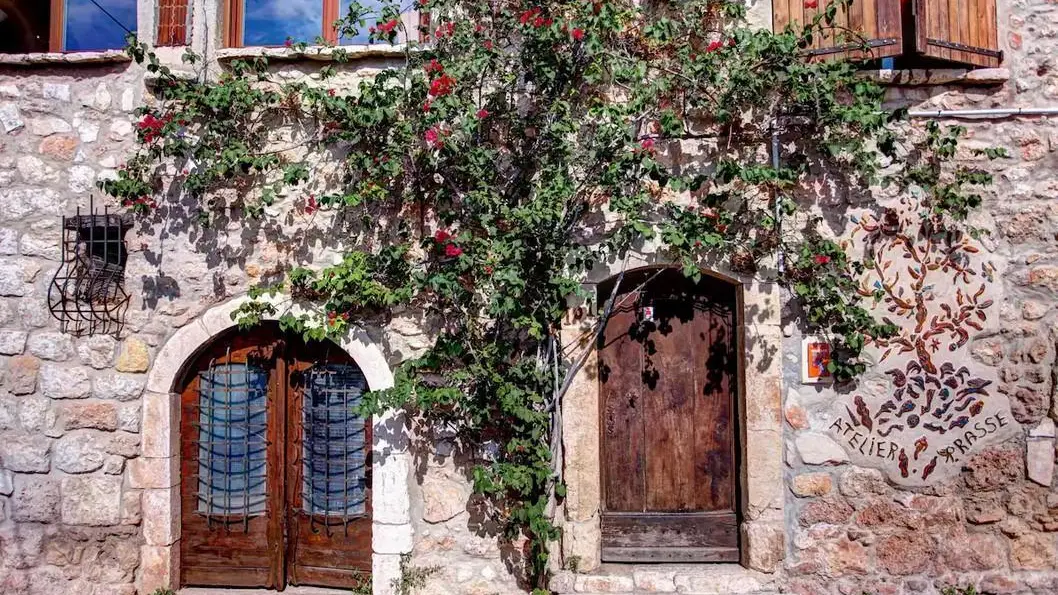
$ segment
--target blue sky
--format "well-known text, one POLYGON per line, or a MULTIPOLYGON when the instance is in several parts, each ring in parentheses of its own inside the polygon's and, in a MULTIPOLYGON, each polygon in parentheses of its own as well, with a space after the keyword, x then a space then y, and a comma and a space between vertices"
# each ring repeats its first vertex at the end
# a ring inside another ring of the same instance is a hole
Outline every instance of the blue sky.
POLYGON ((124 47, 126 31, 105 13, 109 12, 129 30, 136 31, 136 0, 95 0, 99 6, 94 5, 90 0, 66 0, 65 17, 65 50, 70 51, 81 51, 107 49, 119 49, 124 47))
MULTIPOLYGON (((323 18, 323 0, 245 0, 244 35, 243 46, 282 46, 289 36, 296 42, 312 43, 322 34, 323 18)), ((342 44, 367 43, 367 28, 374 19, 368 19, 368 24, 355 39, 343 39, 342 44)), ((339 15, 344 17, 348 12, 352 0, 341 0, 339 6, 339 15)), ((361 4, 367 6, 378 5, 371 0, 360 0, 361 4)), ((411 0, 404 0, 404 4, 412 6, 411 0)))

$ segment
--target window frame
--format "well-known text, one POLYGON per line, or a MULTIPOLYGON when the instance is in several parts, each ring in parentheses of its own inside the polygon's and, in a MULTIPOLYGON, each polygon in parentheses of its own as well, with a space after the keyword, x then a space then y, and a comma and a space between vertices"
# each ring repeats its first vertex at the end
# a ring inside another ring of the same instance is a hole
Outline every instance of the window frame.
MULTIPOLYGON (((121 50, 124 47, 105 48, 81 50, 69 50, 65 49, 66 0, 50 0, 48 38, 48 53, 55 53, 72 54, 121 50)), ((139 25, 137 13, 137 21, 134 27, 133 33, 138 35, 139 25)))
MULTIPOLYGON (((223 14, 224 48, 262 47, 278 47, 276 46, 248 46, 244 44, 245 24, 245 0, 224 0, 223 14)), ((337 32, 333 24, 339 17, 339 10, 340 0, 320 0, 323 4, 323 10, 321 24, 321 37, 329 43, 337 44, 337 32)))

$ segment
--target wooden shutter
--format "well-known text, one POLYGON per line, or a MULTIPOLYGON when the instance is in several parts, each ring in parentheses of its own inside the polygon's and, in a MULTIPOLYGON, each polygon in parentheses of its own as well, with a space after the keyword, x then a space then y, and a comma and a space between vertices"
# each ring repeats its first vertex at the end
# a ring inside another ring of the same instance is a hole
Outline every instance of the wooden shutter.
POLYGON ((999 50, 996 5, 996 0, 915 0, 916 49, 923 55, 983 67, 998 67, 1002 60, 1002 54, 999 50))
POLYGON ((159 0, 158 7, 158 25, 157 46, 181 46, 187 44, 188 15, 188 8, 189 0, 159 0))
MULTIPOLYGON (((824 58, 834 56, 847 56, 854 59, 875 59, 900 55, 903 51, 903 38, 900 13, 900 0, 855 0, 847 11, 839 9, 833 27, 825 31, 823 35, 815 35, 808 52, 811 57, 824 58), (860 32, 871 50, 866 54, 860 49, 864 43, 849 32, 860 32)), ((775 31, 780 32, 790 25, 798 30, 812 23, 818 14, 826 10, 827 0, 817 0, 813 3, 802 0, 774 0, 773 7, 775 31)))

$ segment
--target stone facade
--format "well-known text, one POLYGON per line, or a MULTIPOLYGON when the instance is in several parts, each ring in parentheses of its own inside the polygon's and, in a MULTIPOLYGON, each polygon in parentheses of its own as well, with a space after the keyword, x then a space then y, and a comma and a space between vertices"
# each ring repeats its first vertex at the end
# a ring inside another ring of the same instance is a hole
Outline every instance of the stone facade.
MULTIPOLYGON (((935 593, 945 586, 971 584, 989 593, 1058 593, 1058 488, 1054 487, 1058 305, 1058 121, 1041 117, 969 121, 969 147, 1004 146, 1012 156, 993 165, 998 178, 974 224, 991 232, 980 239, 981 257, 994 265, 987 325, 968 340, 955 362, 988 382, 1009 428, 929 478, 902 482, 898 467, 874 465, 832 429, 856 395, 800 383, 801 331, 781 289, 729 275, 741 288, 744 385, 740 395, 742 565, 632 567, 600 564, 597 388, 590 356, 564 402, 563 461, 569 492, 557 513, 564 530, 552 587, 562 593, 935 593)), ((191 208, 178 199, 129 231, 126 282, 132 301, 123 331, 115 336, 74 337, 61 333, 46 304, 48 284, 59 263, 60 218, 86 206, 97 181, 115 175, 133 144, 134 107, 149 99, 146 73, 114 53, 5 57, 0 63, 0 446, 0 594, 150 594, 156 587, 177 586, 179 522, 175 376, 190 355, 231 323, 228 313, 250 286, 296 258, 287 248, 294 237, 312 262, 330 262, 343 248, 334 235, 316 232, 289 200, 275 205, 287 225, 281 239, 236 211, 221 211, 209 231, 195 226, 191 208)), ((470 494, 466 446, 394 416, 374 421, 389 438, 376 437, 375 450, 388 452, 375 471, 374 550, 375 593, 391 593, 405 552, 414 566, 434 569, 422 594, 522 593, 518 580, 519 544, 502 543, 470 494)), ((1058 6, 1051 0, 1000 0, 1000 36, 1007 56, 1001 70, 879 75, 889 86, 892 105, 936 109, 1058 106, 1058 6)), ((389 321, 368 321, 342 345, 382 387, 391 367, 429 345, 429 324, 414 312, 400 312, 389 321)), ((193 0, 192 44, 214 61, 260 50, 218 50, 218 0, 193 0)), ((335 84, 350 86, 388 64, 386 49, 360 51, 335 84)), ((894 388, 882 365, 858 387, 866 407, 883 406, 894 388)), ((566 334, 571 342, 590 321, 585 310, 573 309, 566 334)), ((277 67, 289 77, 303 76, 319 66, 292 59, 277 67)), ((153 30, 154 3, 140 0, 139 29, 153 30)), ((770 2, 754 1, 753 22, 769 26, 770 2)), ((664 264, 648 252, 635 265, 664 264)), ((616 271, 600 269, 588 282, 600 282, 616 271)), ((179 67, 179 48, 161 54, 179 67)))

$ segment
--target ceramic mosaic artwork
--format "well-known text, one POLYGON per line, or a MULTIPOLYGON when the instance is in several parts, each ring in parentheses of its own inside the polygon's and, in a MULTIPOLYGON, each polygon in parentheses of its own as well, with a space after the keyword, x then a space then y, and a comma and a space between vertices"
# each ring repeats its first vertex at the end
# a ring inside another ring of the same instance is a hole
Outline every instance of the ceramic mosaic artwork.
POLYGON ((870 353, 885 382, 866 382, 836 403, 828 431, 845 448, 853 462, 882 470, 892 481, 904 485, 926 485, 958 473, 963 463, 986 445, 1011 437, 1019 429, 1011 414, 1007 397, 997 392, 994 370, 975 364, 968 351, 971 338, 985 330, 994 313, 994 265, 983 258, 977 242, 967 234, 926 237, 911 219, 918 211, 889 209, 879 217, 867 215, 854 219, 853 241, 859 243, 867 268, 860 290, 863 296, 877 299, 877 315, 901 328, 896 336, 872 344, 870 353))

